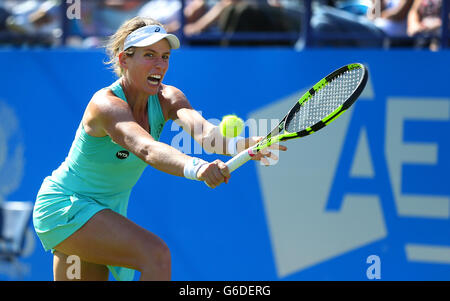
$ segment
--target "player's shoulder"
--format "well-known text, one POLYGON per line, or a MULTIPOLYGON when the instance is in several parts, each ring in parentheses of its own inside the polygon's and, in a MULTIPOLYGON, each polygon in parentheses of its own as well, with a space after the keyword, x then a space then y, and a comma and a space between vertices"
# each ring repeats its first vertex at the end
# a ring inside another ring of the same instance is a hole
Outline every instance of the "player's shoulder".
POLYGON ((168 85, 162 85, 159 93, 159 97, 164 104, 163 106, 168 117, 173 120, 177 118, 177 111, 184 108, 192 108, 186 96, 181 90, 176 87, 168 85))
POLYGON ((114 94, 110 89, 101 89, 94 94, 88 104, 83 118, 84 123, 86 127, 91 127, 94 129, 98 128, 100 124, 101 126, 106 121, 116 120, 117 118, 130 115, 130 109, 126 102, 125 102, 114 94))
POLYGON ((188 99, 182 91, 176 87, 168 85, 163 85, 160 90, 159 95, 160 100, 164 102, 169 105, 170 109, 171 110, 175 108, 190 106, 188 99))
POLYGON ((107 88, 103 88, 103 89, 97 91, 92 97, 90 101, 89 105, 95 107, 100 110, 107 110, 112 107, 117 108, 129 108, 125 101, 124 101, 116 95, 114 94, 112 90, 107 88))
POLYGON ((172 103, 174 102, 186 100, 186 97, 184 93, 178 88, 174 86, 163 84, 162 83, 159 93, 160 98, 161 98, 172 103))

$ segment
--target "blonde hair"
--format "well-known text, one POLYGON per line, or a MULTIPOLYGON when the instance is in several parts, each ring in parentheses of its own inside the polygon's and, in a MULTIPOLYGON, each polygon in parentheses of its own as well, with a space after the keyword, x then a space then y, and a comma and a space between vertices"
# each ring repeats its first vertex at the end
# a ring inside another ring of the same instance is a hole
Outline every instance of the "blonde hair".
MULTIPOLYGON (((152 25, 158 25, 164 28, 161 23, 151 18, 145 17, 135 17, 122 24, 118 30, 111 36, 110 36, 106 46, 106 51, 109 57, 109 61, 105 63, 112 66, 111 67, 114 71, 118 77, 123 76, 123 71, 120 65, 118 58, 119 54, 123 51, 124 43, 128 35, 138 29, 145 26, 152 25)), ((129 56, 133 56, 135 52, 135 47, 131 47, 125 51, 125 54, 129 56)))

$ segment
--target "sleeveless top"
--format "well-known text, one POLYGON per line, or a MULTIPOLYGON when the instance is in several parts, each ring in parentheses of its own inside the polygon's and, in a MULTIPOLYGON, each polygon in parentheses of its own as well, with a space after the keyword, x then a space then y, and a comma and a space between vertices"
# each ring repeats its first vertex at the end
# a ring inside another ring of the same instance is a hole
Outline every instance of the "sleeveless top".
MULTIPOLYGON (((95 198, 107 199, 118 194, 125 194, 129 193, 140 177, 144 170, 147 164, 135 155, 121 146, 112 141, 109 136, 99 137, 90 136, 85 131, 81 121, 68 155, 63 163, 54 171, 50 177, 52 181, 69 190, 95 198)), ((165 121, 159 101, 158 95, 151 95, 148 100, 148 114, 150 129, 150 133, 155 140, 159 140, 165 121)), ((106 88, 112 90, 114 94, 123 100, 127 101, 119 80, 106 88)))

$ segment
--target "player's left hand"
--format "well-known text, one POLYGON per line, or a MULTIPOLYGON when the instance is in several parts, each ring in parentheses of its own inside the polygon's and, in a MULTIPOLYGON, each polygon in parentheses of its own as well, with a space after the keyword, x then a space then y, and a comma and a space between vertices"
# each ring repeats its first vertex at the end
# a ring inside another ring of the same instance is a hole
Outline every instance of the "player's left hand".
MULTIPOLYGON (((283 145, 276 143, 277 144, 273 144, 268 147, 263 149, 259 152, 253 157, 252 156, 252 160, 261 161, 261 163, 267 166, 271 165, 270 161, 266 158, 269 158, 274 161, 278 161, 279 159, 278 155, 274 153, 278 153, 280 151, 286 151, 287 147, 283 145)), ((255 137, 251 137, 247 138, 249 147, 255 145, 265 137, 253 136, 255 137)))

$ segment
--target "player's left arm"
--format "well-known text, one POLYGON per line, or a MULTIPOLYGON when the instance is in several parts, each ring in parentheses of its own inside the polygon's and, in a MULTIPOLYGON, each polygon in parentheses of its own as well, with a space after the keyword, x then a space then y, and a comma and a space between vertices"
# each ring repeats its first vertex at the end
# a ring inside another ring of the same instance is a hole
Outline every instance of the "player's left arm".
MULTIPOLYGON (((204 150, 211 153, 229 155, 227 148, 230 139, 222 136, 219 127, 206 120, 201 114, 192 107, 187 98, 181 90, 172 86, 165 86, 163 97, 170 102, 168 117, 175 122, 191 135, 195 141, 201 145, 204 150)), ((257 143, 258 137, 252 137, 238 141, 237 150, 240 151, 257 143)))
MULTIPOLYGON (((230 140, 237 142, 236 147, 237 152, 240 152, 254 145, 264 137, 250 137, 239 140, 230 139, 223 136, 220 131, 220 128, 207 120, 197 111, 192 107, 187 98, 181 90, 171 86, 166 86, 164 97, 170 101, 170 108, 168 113, 168 117, 175 122, 191 135, 195 141, 201 145, 204 150, 211 153, 229 155, 234 155, 229 153, 228 148, 230 140)), ((252 159, 257 160, 262 160, 266 165, 270 164, 264 157, 270 157, 275 160, 278 160, 277 156, 271 153, 270 149, 276 149, 284 151, 288 148, 279 144, 273 146, 268 150, 260 153, 252 159)))
POLYGON ((219 154, 227 154, 227 150, 226 146, 229 140, 221 135, 219 128, 207 120, 196 110, 192 107, 187 98, 182 91, 172 86, 165 86, 163 98, 170 102, 168 117, 179 125, 185 131, 191 135, 194 140, 202 146, 207 152, 219 154))

